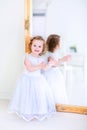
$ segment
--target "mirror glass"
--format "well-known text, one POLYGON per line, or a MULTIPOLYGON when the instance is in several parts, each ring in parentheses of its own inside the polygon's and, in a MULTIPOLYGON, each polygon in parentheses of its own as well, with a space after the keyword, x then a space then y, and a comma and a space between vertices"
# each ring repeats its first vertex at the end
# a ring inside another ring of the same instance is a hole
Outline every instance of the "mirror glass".
POLYGON ((83 106, 87 106, 87 62, 87 1, 85 0, 65 0, 67 1, 61 0, 37 0, 33 0, 32 3, 33 12, 32 15, 32 35, 41 35, 46 39, 49 34, 53 34, 54 33, 60 35, 62 40, 61 55, 70 54, 72 55, 72 59, 62 67, 60 67, 64 73, 64 74, 66 81, 66 87, 67 93, 69 100, 70 104, 74 105, 83 106))

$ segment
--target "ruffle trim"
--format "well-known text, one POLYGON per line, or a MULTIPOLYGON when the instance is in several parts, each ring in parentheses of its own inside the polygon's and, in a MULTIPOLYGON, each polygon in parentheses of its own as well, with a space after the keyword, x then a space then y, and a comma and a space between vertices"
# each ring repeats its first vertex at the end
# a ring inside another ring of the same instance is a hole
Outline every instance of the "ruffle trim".
POLYGON ((45 119, 49 119, 50 118, 55 114, 57 113, 55 112, 54 112, 47 114, 28 114, 30 115, 26 114, 20 114, 16 111, 11 111, 8 113, 16 113, 18 116, 26 121, 31 121, 35 119, 35 120, 42 121, 45 119))

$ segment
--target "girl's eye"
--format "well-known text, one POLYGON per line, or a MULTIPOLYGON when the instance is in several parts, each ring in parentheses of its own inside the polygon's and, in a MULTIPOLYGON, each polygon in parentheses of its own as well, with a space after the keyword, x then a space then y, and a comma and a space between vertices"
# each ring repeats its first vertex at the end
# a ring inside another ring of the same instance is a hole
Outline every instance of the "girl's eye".
POLYGON ((36 47, 36 45, 33 46, 36 47))
POLYGON ((41 48, 41 46, 38 47, 41 48))

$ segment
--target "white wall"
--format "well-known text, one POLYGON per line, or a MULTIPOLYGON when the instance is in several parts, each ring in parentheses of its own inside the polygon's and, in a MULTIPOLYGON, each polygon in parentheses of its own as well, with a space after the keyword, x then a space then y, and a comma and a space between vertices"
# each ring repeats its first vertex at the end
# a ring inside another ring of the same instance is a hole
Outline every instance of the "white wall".
POLYGON ((41 16, 41 20, 39 16, 39 20, 35 20, 37 19, 33 18, 33 23, 32 25, 33 27, 32 35, 41 34, 45 39, 49 34, 54 33, 61 35, 62 41, 62 42, 66 48, 66 49, 71 46, 74 45, 76 45, 77 48, 79 53, 87 53, 86 49, 87 47, 87 1, 85 0, 53 0, 55 1, 50 0, 50 3, 48 4, 47 5, 46 1, 33 0, 33 9, 39 10, 41 13, 41 9, 44 10, 46 10, 46 15, 42 18, 44 19, 43 21, 41 16))
POLYGON ((50 33, 56 33, 60 35, 61 35, 61 36, 63 40, 63 44, 64 42, 65 46, 69 46, 75 44, 76 44, 78 51, 78 52, 82 53, 86 52, 85 53, 87 52, 86 48, 87 50, 87 1, 85 0, 55 0, 48 6, 47 11, 47 15, 46 19, 47 23, 46 28, 47 29, 46 32, 47 37, 50 33))
POLYGON ((32 23, 33 27, 32 25, 33 30, 32 28, 32 34, 33 36, 40 35, 44 37, 45 38, 46 37, 45 32, 46 34, 46 20, 45 16, 33 16, 32 19, 32 23))
POLYGON ((0 98, 10 98, 11 95, 14 87, 15 85, 16 80, 18 76, 19 75, 23 68, 23 64, 24 48, 24 0, 1 0, 0 3, 0 98))

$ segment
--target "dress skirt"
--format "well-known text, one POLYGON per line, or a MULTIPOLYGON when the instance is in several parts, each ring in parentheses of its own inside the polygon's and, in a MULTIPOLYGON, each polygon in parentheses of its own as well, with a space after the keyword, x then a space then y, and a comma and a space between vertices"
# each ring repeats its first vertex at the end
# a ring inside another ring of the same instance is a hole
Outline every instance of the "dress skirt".
POLYGON ((68 101, 66 89, 65 82, 64 78, 62 73, 58 67, 54 67, 46 71, 43 72, 45 73, 43 73, 48 82, 50 87, 52 90, 54 97, 55 103, 58 104, 56 103, 64 104, 68 104, 69 102, 68 101))
POLYGON ((9 107, 9 112, 14 112, 27 121, 29 121, 35 118, 35 119, 42 120, 45 118, 47 118, 54 114, 56 112, 55 105, 55 104, 52 91, 49 86, 46 80, 43 75, 39 73, 40 74, 36 74, 34 73, 33 75, 33 72, 29 74, 27 71, 25 72, 23 72, 17 81, 17 82, 14 93, 11 100, 9 107))

